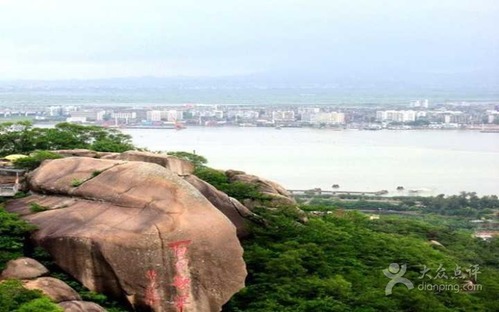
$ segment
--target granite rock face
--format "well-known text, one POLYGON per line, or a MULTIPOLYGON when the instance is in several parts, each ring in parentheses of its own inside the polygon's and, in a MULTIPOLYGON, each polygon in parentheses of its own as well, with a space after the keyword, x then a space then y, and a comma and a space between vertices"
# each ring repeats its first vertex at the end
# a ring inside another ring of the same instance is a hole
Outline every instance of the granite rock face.
POLYGON ((210 184, 193 175, 188 175, 183 178, 192 185, 218 209, 237 227, 237 234, 240 239, 249 235, 248 222, 252 222, 259 221, 259 217, 243 205, 237 200, 220 191, 210 184))
POLYGON ((106 310, 96 303, 83 301, 65 301, 60 303, 59 302, 59 306, 63 308, 64 312, 106 312, 106 310))
POLYGON ((33 280, 24 281, 23 286, 28 289, 33 290, 39 290, 53 301, 57 303, 65 301, 81 300, 80 295, 72 288, 64 282, 58 279, 50 277, 41 277, 33 280))
POLYGON ((194 165, 190 162, 173 156, 162 154, 158 154, 149 152, 133 151, 128 151, 118 154, 114 154, 102 157, 105 159, 113 159, 131 161, 141 161, 151 163, 155 163, 164 167, 168 169, 178 175, 185 175, 193 173, 194 169, 194 165))
MULTIPOLYGON (((232 170, 228 170, 224 173, 229 179, 230 182, 242 182, 247 184, 256 186, 257 190, 264 195, 268 197, 267 204, 271 206, 287 205, 292 206, 296 205, 296 201, 288 191, 283 187, 277 183, 266 179, 261 178, 257 176, 248 174, 242 171, 232 170)), ((251 209, 255 206, 261 205, 261 202, 248 200, 249 201, 244 201, 244 205, 251 209)))
POLYGON ((7 210, 19 214, 38 228, 33 237, 34 241, 49 251, 59 266, 92 290, 127 299, 134 308, 157 311, 219 311, 224 303, 244 286, 246 271, 242 256, 242 249, 236 235, 236 229, 229 219, 212 205, 198 190, 169 170, 157 164, 135 161, 109 160, 79 157, 68 157, 44 162, 29 178, 30 189, 36 193, 28 197, 11 201, 7 206, 7 210), (42 207, 44 211, 33 213, 31 208, 34 203, 42 207))
POLYGON ((39 277, 48 273, 47 268, 37 261, 31 258, 23 257, 8 262, 5 268, 0 275, 0 279, 31 279, 39 277))
POLYGON ((102 157, 114 155, 120 153, 106 152, 100 152, 87 149, 72 149, 68 150, 58 150, 52 151, 64 157, 83 157, 98 158, 102 158, 102 157))

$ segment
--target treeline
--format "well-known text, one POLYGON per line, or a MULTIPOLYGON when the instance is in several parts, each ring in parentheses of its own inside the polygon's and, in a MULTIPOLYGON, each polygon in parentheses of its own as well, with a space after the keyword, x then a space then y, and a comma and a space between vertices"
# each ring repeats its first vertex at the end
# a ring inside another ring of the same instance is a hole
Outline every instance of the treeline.
POLYGON ((446 196, 442 194, 437 196, 429 197, 392 197, 388 198, 370 197, 360 197, 350 198, 340 197, 336 198, 326 197, 315 197, 310 200, 309 205, 303 208, 311 210, 326 210, 339 208, 360 210, 397 211, 409 211, 425 213, 432 213, 447 216, 458 216, 472 218, 491 217, 498 213, 499 209, 499 199, 496 195, 484 196, 480 197, 474 192, 462 192, 458 195, 446 196))
POLYGON ((297 222, 292 210, 283 208, 277 211, 257 210, 270 223, 267 228, 258 227, 253 229, 253 237, 243 242, 244 252, 249 274, 245 288, 224 307, 225 312, 263 312, 286 311, 300 312, 319 311, 323 312, 336 311, 499 311, 499 303, 496 298, 499 287, 499 240, 483 241, 473 238, 468 231, 457 231, 445 225, 434 225, 424 221, 391 216, 377 220, 370 220, 364 215, 354 211, 334 210, 329 214, 317 217, 311 216, 307 224, 297 222), (479 265, 480 274, 474 282, 481 284, 482 290, 474 292, 436 291, 421 290, 417 288, 419 283, 427 282, 435 284, 461 284, 466 281, 442 278, 423 280, 419 278, 425 266, 431 269, 432 275, 439 266, 446 268, 450 277, 455 267, 468 268, 474 265, 479 265), (406 264, 408 269, 404 276, 414 283, 415 289, 410 290, 402 285, 395 286, 391 296, 385 295, 385 287, 390 280, 382 273, 391 263, 406 264), (432 244, 429 240, 437 241, 442 245, 432 244))
POLYGON ((130 136, 126 135, 115 129, 104 128, 96 126, 86 126, 68 123, 62 123, 58 124, 53 128, 34 128, 30 122, 18 122, 16 123, 4 123, 0 124, 0 157, 12 154, 28 154, 34 151, 39 150, 78 149, 89 149, 97 151, 116 152, 123 152, 127 150, 134 149, 130 136))
POLYGON ((472 217, 479 217, 492 214, 498 211, 499 207, 499 198, 495 195, 478 197, 475 192, 462 192, 458 195, 449 196, 439 195, 435 197, 419 197, 415 203, 416 205, 420 205, 422 211, 435 213, 443 215, 454 215, 472 217))

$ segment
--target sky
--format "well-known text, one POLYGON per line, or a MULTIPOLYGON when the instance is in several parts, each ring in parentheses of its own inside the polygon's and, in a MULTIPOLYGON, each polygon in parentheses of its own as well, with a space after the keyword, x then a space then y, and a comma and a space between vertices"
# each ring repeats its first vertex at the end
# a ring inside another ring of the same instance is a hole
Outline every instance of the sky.
POLYGON ((499 1, 495 0, 265 0, 184 0, 180 1, 158 0, 0 0, 0 79, 84 79, 151 76, 155 77, 265 75, 305 77, 315 76, 330 79, 346 77, 366 77, 374 80, 380 76, 393 77, 436 75, 470 75, 497 78, 499 74, 499 1))

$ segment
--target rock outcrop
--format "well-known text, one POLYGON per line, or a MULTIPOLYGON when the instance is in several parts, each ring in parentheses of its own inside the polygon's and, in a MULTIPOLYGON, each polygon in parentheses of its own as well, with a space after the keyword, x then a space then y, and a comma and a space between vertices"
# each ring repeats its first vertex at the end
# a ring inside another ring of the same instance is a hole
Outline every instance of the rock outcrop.
POLYGON ((39 277, 49 273, 46 267, 34 259, 23 257, 8 262, 6 268, 0 273, 0 283, 5 279, 16 279, 21 281, 24 288, 32 290, 39 290, 52 301, 59 304, 64 312, 105 312, 106 310, 98 304, 91 302, 81 301, 80 295, 66 283, 58 279, 50 277, 39 277))
POLYGON ((39 290, 53 301, 57 303, 65 301, 81 300, 80 296, 75 290, 65 283, 58 279, 50 277, 41 277, 33 280, 25 281, 23 284, 24 287, 31 290, 39 290))
POLYGON ((259 217, 243 205, 237 200, 220 191, 210 184, 200 179, 193 175, 188 175, 183 178, 192 185, 219 210, 236 226, 238 238, 245 238, 249 233, 248 222, 262 221, 259 217))
POLYGON ((104 152, 100 152, 87 149, 73 149, 69 150, 56 150, 52 152, 59 154, 64 157, 81 157, 100 158, 107 156, 114 155, 120 153, 104 152))
MULTIPOLYGON (((287 205, 291 206, 296 205, 296 201, 292 196, 285 188, 280 185, 276 183, 259 177, 254 175, 249 175, 242 171, 231 170, 227 170, 225 173, 228 178, 230 182, 242 182, 247 184, 256 186, 257 190, 264 195, 266 195, 269 199, 266 203, 266 205, 275 206, 287 205)), ((242 203, 246 206, 251 209, 255 206, 262 205, 257 201, 247 200, 242 203)))
POLYGON ((102 157, 105 159, 113 159, 131 161, 141 161, 150 163, 154 163, 162 166, 168 169, 178 175, 185 175, 192 174, 194 170, 194 165, 190 162, 186 160, 180 159, 176 157, 164 154, 158 154, 149 152, 133 151, 127 151, 120 154, 115 154, 102 157))
POLYGON ((48 273, 47 268, 37 261, 30 258, 25 257, 12 260, 7 263, 6 268, 5 268, 0 275, 0 279, 33 279, 39 277, 48 273))
POLYGON ((96 303, 83 301, 65 301, 58 304, 63 308, 64 312, 106 312, 106 310, 96 303))
POLYGON ((190 162, 170 155, 138 151, 128 151, 121 153, 103 152, 99 152, 86 149, 74 149, 72 150, 59 150, 53 151, 64 157, 80 157, 99 158, 111 160, 140 161, 158 164, 170 170, 178 175, 185 175, 192 174, 194 170, 194 165, 190 162))
POLYGON ((201 194, 192 186, 164 167, 146 162, 71 157, 44 162, 30 177, 30 188, 36 194, 12 201, 7 206, 8 211, 18 213, 38 228, 33 237, 34 241, 49 251, 59 266, 92 290, 127 299, 135 309, 151 309, 155 311, 219 311, 224 303, 236 292, 243 287, 246 274, 242 253, 234 225, 201 194), (35 213, 30 208, 34 203, 47 210, 35 213))

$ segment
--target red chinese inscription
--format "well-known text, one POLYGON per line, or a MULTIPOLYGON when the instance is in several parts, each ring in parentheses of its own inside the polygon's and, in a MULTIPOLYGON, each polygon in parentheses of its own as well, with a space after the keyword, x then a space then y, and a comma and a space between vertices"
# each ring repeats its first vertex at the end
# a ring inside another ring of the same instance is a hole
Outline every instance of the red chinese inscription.
POLYGON ((186 256, 187 252, 187 248, 192 241, 186 240, 172 243, 168 245, 172 250, 175 256, 174 262, 175 270, 175 274, 172 285, 176 288, 176 295, 174 299, 174 303, 176 307, 179 312, 183 312, 186 304, 188 304, 188 300, 190 291, 190 283, 191 281, 189 277, 184 275, 188 272, 188 259, 186 256))

